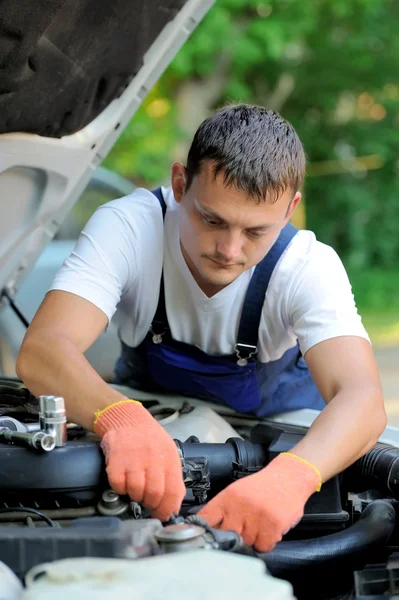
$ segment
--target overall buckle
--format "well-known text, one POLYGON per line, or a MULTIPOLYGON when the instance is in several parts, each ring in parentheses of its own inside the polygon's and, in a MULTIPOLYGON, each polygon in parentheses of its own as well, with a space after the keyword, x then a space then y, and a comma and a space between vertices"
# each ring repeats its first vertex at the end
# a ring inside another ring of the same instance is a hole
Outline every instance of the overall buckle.
POLYGON ((238 343, 237 343, 234 348, 235 353, 238 358, 237 363, 240 366, 246 366, 251 358, 257 354, 258 350, 256 346, 238 343), (242 353, 246 353, 246 356, 243 356, 242 353))
POLYGON ((151 325, 150 332, 152 335, 152 342, 155 344, 161 344, 163 340, 163 335, 165 335, 166 331, 161 332, 163 333, 158 333, 155 331, 154 330, 152 326, 151 325))

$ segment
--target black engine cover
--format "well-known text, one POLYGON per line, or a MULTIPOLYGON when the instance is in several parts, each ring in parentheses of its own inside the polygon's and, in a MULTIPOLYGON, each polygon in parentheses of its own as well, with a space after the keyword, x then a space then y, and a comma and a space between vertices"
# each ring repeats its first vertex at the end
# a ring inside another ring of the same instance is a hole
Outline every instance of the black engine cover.
POLYGON ((71 441, 66 446, 47 453, 40 454, 27 448, 14 446, 0 445, 0 507, 5 501, 9 505, 14 502, 33 507, 38 505, 43 508, 54 507, 51 498, 55 498, 61 506, 74 506, 94 503, 102 490, 107 486, 107 481, 103 454, 97 442, 71 441))

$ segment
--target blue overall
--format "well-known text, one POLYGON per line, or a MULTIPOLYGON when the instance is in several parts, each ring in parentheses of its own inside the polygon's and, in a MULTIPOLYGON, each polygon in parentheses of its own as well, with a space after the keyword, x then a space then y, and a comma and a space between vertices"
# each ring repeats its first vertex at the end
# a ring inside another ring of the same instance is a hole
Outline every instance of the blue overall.
MULTIPOLYGON (((283 229, 275 243, 265 257, 256 267, 248 287, 241 315, 237 340, 233 355, 209 355, 198 348, 172 339, 166 313, 163 277, 162 275, 158 305, 151 328, 143 342, 135 349, 122 342, 122 353, 115 366, 115 383, 127 385, 139 390, 171 392, 205 400, 211 403, 225 404, 239 412, 263 416, 303 408, 322 410, 325 404, 312 379, 298 344, 287 351, 279 360, 263 363, 257 360, 258 331, 266 290, 275 266, 287 246, 298 231, 290 222, 283 229)), ((159 200, 165 216, 166 207, 160 188, 153 191, 159 200)))

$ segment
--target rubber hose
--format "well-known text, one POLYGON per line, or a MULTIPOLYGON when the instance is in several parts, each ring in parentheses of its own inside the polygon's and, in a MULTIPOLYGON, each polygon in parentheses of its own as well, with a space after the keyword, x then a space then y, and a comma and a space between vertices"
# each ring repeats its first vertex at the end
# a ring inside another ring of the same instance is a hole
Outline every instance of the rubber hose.
POLYGON ((346 470, 343 480, 343 485, 352 491, 362 491, 374 489, 399 499, 399 449, 389 445, 378 444, 346 470))
POLYGON ((288 579, 299 570, 303 576, 305 568, 318 568, 331 565, 336 568, 338 561, 344 561, 346 566, 369 555, 374 549, 384 547, 389 541, 393 533, 396 521, 396 512, 394 503, 389 500, 376 500, 368 505, 357 522, 344 531, 317 538, 298 541, 279 542, 272 551, 267 553, 259 553, 246 549, 243 553, 252 555, 263 560, 272 575, 288 579))

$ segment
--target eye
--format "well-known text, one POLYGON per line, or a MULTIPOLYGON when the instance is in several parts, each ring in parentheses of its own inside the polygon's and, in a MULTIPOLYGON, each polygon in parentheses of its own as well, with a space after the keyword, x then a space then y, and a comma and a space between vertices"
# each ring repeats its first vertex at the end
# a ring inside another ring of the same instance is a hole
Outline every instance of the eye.
POLYGON ((248 230, 248 235, 253 238, 255 239, 263 237, 266 234, 263 232, 248 230))
POLYGON ((221 224, 217 221, 205 215, 202 215, 202 217, 204 221, 206 224, 214 227, 219 225, 221 224))

